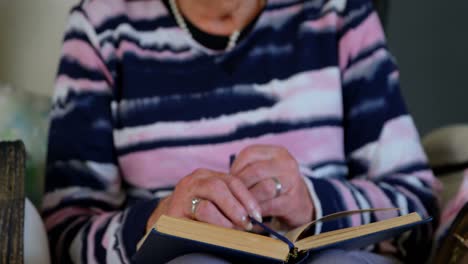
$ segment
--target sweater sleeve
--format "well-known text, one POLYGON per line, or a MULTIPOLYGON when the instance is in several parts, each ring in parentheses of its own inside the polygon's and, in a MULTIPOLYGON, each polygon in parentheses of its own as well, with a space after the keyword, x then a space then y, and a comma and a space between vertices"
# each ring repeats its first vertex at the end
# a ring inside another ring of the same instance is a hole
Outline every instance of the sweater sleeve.
POLYGON ((434 227, 437 223, 438 212, 436 194, 439 184, 428 167, 426 157, 420 144, 419 137, 412 119, 408 114, 399 89, 399 72, 392 57, 387 48, 383 32, 377 15, 369 0, 348 1, 341 11, 340 26, 337 32, 338 37, 339 65, 342 73, 344 142, 347 167, 347 177, 325 178, 314 175, 314 171, 306 172, 307 181, 316 209, 317 218, 339 211, 372 208, 397 207, 402 209, 398 212, 386 212, 368 213, 318 225, 316 229, 316 233, 339 228, 353 226, 417 211, 423 217, 431 216, 435 218, 431 225, 424 226, 393 240, 393 244, 406 259, 417 258, 421 263, 421 258, 413 254, 429 250, 434 227))
POLYGON ((114 122, 112 117, 111 104, 114 99, 114 84, 112 71, 105 62, 100 51, 98 37, 82 8, 78 7, 71 12, 65 36, 55 87, 52 110, 50 116, 50 126, 47 161, 46 186, 42 212, 49 238, 52 259, 57 263, 128 263, 135 250, 137 242, 144 236, 147 219, 157 204, 158 200, 150 200, 128 205, 127 197, 116 157, 113 139, 114 122))

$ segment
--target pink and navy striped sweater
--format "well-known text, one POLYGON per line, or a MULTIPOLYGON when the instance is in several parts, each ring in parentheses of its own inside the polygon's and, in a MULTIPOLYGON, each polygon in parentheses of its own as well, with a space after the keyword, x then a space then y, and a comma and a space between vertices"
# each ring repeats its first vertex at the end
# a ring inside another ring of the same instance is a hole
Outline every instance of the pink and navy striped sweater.
MULTIPOLYGON (((222 52, 207 48, 194 41, 178 26, 166 6, 159 0, 84 0, 71 11, 63 45, 51 115, 46 186, 43 213, 50 240, 53 258, 58 262, 109 263, 128 263, 143 235, 147 219, 161 197, 168 195, 179 180, 197 168, 228 172, 229 156, 252 144, 271 144, 285 146, 299 163, 318 217, 339 211, 376 207, 400 207, 400 212, 367 213, 316 226, 315 232, 356 225, 414 211, 427 215, 438 216, 434 192, 438 185, 427 165, 413 121, 407 112, 399 90, 399 73, 393 58, 388 51, 378 18, 369 0, 270 0, 249 31, 232 51, 222 52)), ((414 252, 429 248, 433 226, 425 226, 396 239, 394 243, 409 259, 414 252)))

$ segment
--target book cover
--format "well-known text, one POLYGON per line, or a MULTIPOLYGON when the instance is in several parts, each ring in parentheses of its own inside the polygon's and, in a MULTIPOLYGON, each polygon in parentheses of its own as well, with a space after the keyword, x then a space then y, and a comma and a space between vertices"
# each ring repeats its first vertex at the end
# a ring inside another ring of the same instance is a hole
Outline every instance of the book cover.
POLYGON ((231 263, 258 263, 262 264, 273 263, 283 263, 284 261, 260 255, 257 255, 242 251, 201 242, 178 237, 161 233, 154 229, 153 229, 133 259, 133 262, 138 264, 151 263, 166 263, 176 257, 192 253, 206 253, 228 259, 231 263))

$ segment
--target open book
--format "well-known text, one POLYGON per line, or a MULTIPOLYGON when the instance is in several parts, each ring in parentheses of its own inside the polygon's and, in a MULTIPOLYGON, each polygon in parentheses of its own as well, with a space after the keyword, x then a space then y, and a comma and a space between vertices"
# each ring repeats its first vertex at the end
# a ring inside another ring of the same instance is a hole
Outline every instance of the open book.
POLYGON ((283 235, 279 234, 253 219, 254 224, 261 225, 272 237, 221 227, 192 220, 174 218, 165 215, 161 216, 140 244, 137 252, 133 259, 137 263, 164 263, 178 256, 191 253, 207 253, 223 257, 233 262, 246 263, 296 263, 305 258, 310 254, 329 248, 341 248, 346 249, 361 248, 395 236, 416 226, 431 221, 431 217, 423 220, 418 213, 413 213, 359 226, 340 229, 302 238, 305 232, 318 222, 324 222, 347 216, 351 214, 383 210, 398 210, 393 208, 391 209, 376 209, 349 211, 332 214, 294 229, 283 235))

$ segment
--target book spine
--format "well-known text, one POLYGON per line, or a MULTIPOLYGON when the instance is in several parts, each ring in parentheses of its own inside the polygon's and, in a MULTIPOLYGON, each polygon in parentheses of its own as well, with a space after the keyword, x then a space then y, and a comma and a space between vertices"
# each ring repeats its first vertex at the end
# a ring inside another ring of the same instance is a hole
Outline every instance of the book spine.
POLYGON ((286 262, 289 262, 290 259, 296 259, 298 257, 299 253, 298 249, 297 247, 293 247, 290 251, 287 257, 286 258, 286 262))
POLYGON ((271 235, 284 242, 287 244, 290 250, 293 250, 295 246, 294 246, 293 242, 289 241, 289 239, 270 228, 264 224, 249 216, 250 220, 252 223, 253 224, 259 226, 265 231, 271 235))

